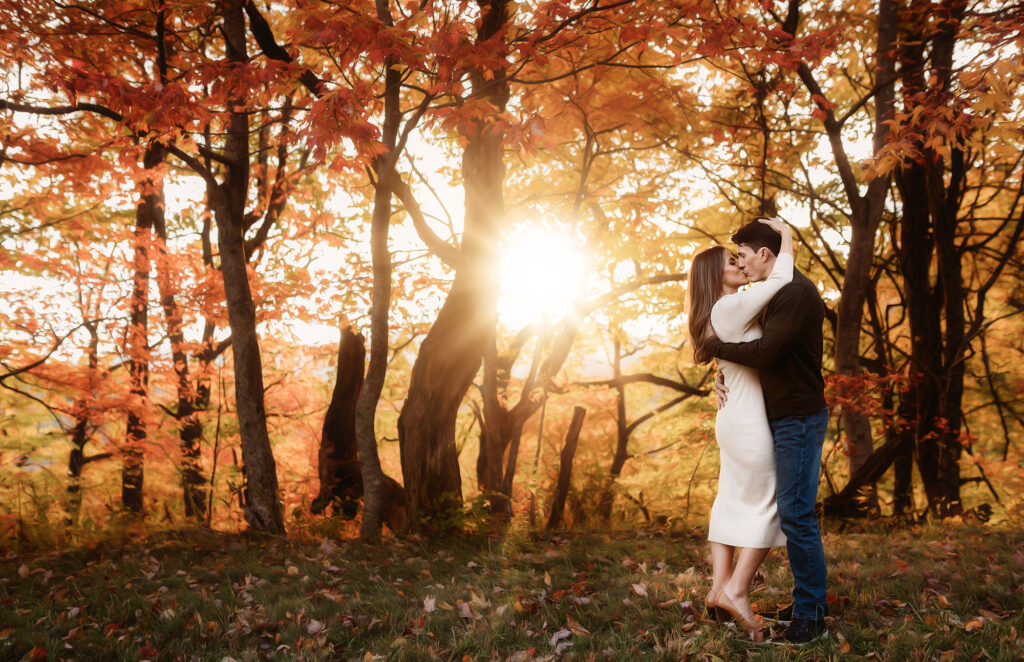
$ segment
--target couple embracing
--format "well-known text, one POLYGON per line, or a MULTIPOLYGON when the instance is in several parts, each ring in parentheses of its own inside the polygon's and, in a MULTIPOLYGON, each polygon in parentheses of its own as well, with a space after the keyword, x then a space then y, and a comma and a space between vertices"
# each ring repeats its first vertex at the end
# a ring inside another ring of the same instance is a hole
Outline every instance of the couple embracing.
POLYGON ((778 218, 759 218, 741 228, 731 239, 737 246, 736 254, 719 245, 696 254, 689 275, 689 329, 697 363, 718 360, 719 376, 716 386, 719 404, 715 430, 721 458, 719 489, 711 512, 708 537, 712 548, 713 584, 705 600, 709 612, 735 619, 755 641, 763 641, 763 629, 749 602, 749 590, 756 571, 772 547, 786 545, 794 581, 793 604, 773 615, 779 623, 789 622, 781 640, 798 645, 826 635, 826 571, 824 553, 815 510, 822 448, 828 423, 822 372, 824 304, 814 284, 794 268, 792 231, 778 218))

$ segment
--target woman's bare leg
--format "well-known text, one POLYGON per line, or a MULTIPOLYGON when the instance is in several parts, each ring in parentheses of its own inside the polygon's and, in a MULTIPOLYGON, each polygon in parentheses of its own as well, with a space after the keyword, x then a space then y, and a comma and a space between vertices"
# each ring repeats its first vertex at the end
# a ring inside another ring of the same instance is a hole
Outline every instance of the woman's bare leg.
POLYGON ((758 642, 763 640, 763 630, 749 604, 749 591, 755 573, 770 550, 755 548, 741 548, 732 575, 719 594, 715 595, 717 605, 732 615, 753 640, 758 642))
POLYGON ((753 620, 753 612, 749 604, 749 592, 755 574, 759 567, 770 551, 770 548, 741 548, 737 556, 736 566, 733 570, 729 579, 722 589, 736 608, 748 619, 753 620))
POLYGON ((733 561, 735 547, 717 542, 711 542, 713 573, 713 585, 707 596, 714 602, 714 598, 726 585, 730 580, 733 575, 733 561))

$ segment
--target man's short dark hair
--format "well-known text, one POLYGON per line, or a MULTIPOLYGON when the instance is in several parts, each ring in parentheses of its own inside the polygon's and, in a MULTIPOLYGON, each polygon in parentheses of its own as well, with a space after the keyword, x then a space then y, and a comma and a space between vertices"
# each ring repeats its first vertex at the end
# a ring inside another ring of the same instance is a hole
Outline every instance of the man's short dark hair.
POLYGON ((755 252, 764 247, 768 248, 777 258, 781 248, 781 235, 769 226, 755 219, 741 228, 731 237, 732 242, 738 245, 743 244, 747 245, 755 252))

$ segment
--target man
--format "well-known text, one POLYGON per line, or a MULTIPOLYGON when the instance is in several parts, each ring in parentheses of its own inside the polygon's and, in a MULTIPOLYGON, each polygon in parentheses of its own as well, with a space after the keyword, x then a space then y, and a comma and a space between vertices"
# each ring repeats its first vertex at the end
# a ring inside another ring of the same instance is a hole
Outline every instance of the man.
MULTIPOLYGON (((777 504, 781 527, 787 538, 787 547, 794 584, 792 606, 779 611, 778 621, 791 620, 783 636, 787 643, 803 644, 826 635, 826 571, 824 553, 815 509, 822 451, 828 420, 821 369, 823 348, 822 329, 825 307, 815 285, 794 268, 793 278, 766 306, 761 322, 763 337, 749 342, 727 343, 713 336, 706 346, 712 356, 758 369, 775 449, 777 504)), ((732 240, 738 247, 738 265, 752 281, 762 281, 770 274, 780 247, 780 235, 756 219, 733 235, 732 240)), ((720 406, 726 406, 726 388, 718 383, 720 406)))

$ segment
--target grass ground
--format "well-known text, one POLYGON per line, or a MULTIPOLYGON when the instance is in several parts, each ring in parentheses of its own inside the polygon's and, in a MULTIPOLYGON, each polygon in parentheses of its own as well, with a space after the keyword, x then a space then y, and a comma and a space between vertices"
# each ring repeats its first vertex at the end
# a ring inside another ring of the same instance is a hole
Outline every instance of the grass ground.
MULTIPOLYGON (((748 642, 733 628, 704 619, 699 606, 709 583, 705 543, 699 538, 662 532, 576 533, 541 539, 528 535, 447 541, 444 546, 405 539, 374 548, 347 541, 306 542, 233 536, 199 531, 152 535, 143 542, 108 543, 61 554, 9 553, 0 560, 0 659, 153 660, 520 660, 799 660, 872 658, 882 660, 1024 660, 1024 536, 1015 528, 944 524, 902 529, 826 534, 826 549, 830 564, 830 639, 801 649, 748 642)), ((788 602, 789 578, 784 555, 772 553, 752 598, 762 611, 788 602)))

